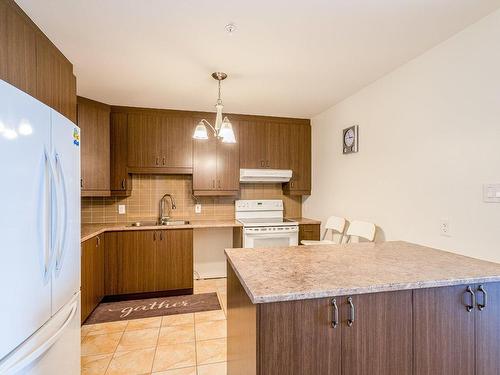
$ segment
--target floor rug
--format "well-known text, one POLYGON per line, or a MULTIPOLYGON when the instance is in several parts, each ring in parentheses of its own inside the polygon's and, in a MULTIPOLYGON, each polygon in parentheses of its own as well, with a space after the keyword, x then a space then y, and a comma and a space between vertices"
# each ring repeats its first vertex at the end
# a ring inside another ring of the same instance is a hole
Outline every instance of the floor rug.
POLYGON ((115 302, 108 302, 99 304, 93 312, 83 324, 92 324, 145 318, 188 313, 216 310, 221 309, 217 295, 214 291, 213 293, 208 293, 158 298, 153 298, 115 302))

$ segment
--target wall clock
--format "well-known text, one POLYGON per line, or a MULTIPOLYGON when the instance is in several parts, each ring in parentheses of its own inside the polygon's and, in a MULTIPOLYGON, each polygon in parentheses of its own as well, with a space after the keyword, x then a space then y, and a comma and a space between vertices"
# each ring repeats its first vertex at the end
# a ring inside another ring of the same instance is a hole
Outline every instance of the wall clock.
POLYGON ((358 152, 358 125, 357 125, 349 127, 343 130, 343 154, 347 154, 354 153, 358 152))

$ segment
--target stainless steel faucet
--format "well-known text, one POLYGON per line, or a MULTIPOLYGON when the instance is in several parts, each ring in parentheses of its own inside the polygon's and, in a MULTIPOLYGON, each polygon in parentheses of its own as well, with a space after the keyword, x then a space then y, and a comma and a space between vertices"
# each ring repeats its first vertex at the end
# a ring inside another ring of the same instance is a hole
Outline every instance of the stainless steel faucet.
POLYGON ((174 198, 171 194, 167 193, 160 199, 159 208, 159 215, 160 215, 159 219, 159 223, 160 225, 164 225, 170 218, 171 214, 171 210, 175 210, 176 206, 174 198), (171 204, 168 208, 168 213, 169 214, 165 215, 165 202, 167 197, 170 198, 170 202, 171 204))

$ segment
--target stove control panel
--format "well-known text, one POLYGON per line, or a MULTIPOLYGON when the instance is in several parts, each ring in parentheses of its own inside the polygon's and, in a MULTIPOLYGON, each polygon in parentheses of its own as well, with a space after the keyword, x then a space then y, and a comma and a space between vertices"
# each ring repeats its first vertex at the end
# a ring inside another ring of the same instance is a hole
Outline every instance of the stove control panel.
POLYGON ((283 211, 283 200, 237 200, 235 203, 235 207, 236 211, 283 211))
POLYGON ((265 233, 285 233, 298 232, 299 230, 298 225, 293 225, 289 226, 285 226, 267 227, 245 227, 244 229, 244 233, 252 234, 265 233))

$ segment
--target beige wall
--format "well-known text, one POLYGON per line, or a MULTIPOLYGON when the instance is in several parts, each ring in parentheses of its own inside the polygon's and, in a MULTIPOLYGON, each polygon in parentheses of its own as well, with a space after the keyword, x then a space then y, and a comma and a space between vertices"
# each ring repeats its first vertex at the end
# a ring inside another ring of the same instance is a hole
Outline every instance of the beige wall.
POLYGON ((381 238, 406 240, 500 262, 500 204, 482 203, 482 183, 500 183, 500 10, 479 22, 316 117, 312 120, 313 164, 313 194, 304 201, 304 216, 324 219, 331 214, 372 221, 382 228, 381 238), (360 150, 358 154, 342 156, 341 141, 342 129, 354 124, 360 125, 360 150), (440 220, 450 218, 452 237, 440 236, 440 220))
MULTIPOLYGON (((176 201, 177 209, 171 212, 173 217, 189 219, 234 219, 234 198, 203 197, 198 199, 202 207, 202 214, 195 214, 194 209, 195 201, 191 195, 192 189, 192 177, 187 175, 133 175, 133 188, 131 196, 126 198, 82 198, 81 212, 82 216, 82 223, 105 223, 128 222, 159 218, 159 199, 166 193, 172 193, 176 201), (126 215, 118 215, 118 204, 124 204, 126 208, 126 215)), ((301 217, 301 197, 292 197, 283 195, 280 184, 241 184, 240 199, 283 199, 285 208, 285 215, 289 217, 301 217)))

